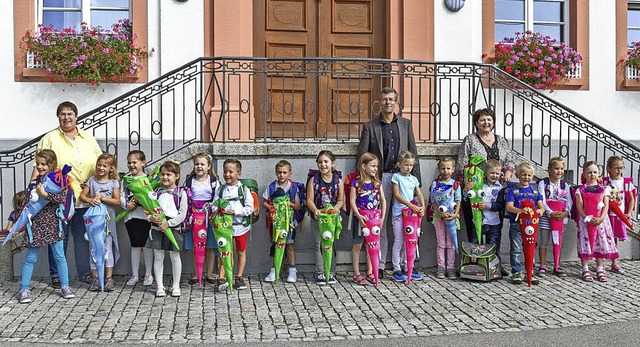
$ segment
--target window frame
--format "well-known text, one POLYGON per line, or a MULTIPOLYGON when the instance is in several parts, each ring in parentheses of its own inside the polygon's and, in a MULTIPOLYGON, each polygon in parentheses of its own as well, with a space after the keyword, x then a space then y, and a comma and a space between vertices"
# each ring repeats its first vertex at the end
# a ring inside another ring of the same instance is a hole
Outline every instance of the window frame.
MULTIPOLYGON (((565 16, 568 22, 565 26, 565 29, 568 33, 568 45, 581 54, 583 58, 580 78, 563 79, 557 84, 553 86, 553 89, 589 90, 589 1, 579 0, 566 0, 567 6, 565 16)), ((482 37, 482 51, 484 56, 493 56, 495 48, 495 0, 482 0, 482 22, 483 26, 482 37)))
MULTIPOLYGON (((39 19, 40 6, 43 0, 13 0, 14 42, 14 81, 19 82, 49 82, 51 77, 43 68, 26 68, 26 54, 20 49, 20 44, 27 31, 37 30, 39 19)), ((148 49, 148 0, 130 0, 130 15, 133 33, 137 36, 136 42, 148 49)), ((142 69, 134 75, 116 83, 144 83, 148 81, 148 62, 145 58, 142 62, 142 69)))
POLYGON ((568 0, 522 0, 524 3, 524 7, 523 20, 511 20, 494 18, 494 32, 495 30, 495 24, 502 23, 520 23, 524 24, 524 30, 533 32, 536 25, 553 24, 561 26, 561 36, 558 42, 567 42, 566 38, 569 37, 569 32, 567 24, 569 21, 569 13, 568 9, 570 5, 568 0), (535 21, 534 18, 535 14, 534 7, 535 2, 561 3, 562 19, 560 22, 554 21, 535 21))
MULTIPOLYGON (((37 19, 35 29, 40 24, 42 24, 44 16, 44 11, 46 10, 58 12, 80 12, 81 16, 81 22, 87 23, 90 27, 95 25, 91 22, 91 13, 93 10, 114 11, 123 11, 125 7, 105 6, 91 6, 91 0, 80 0, 80 8, 51 7, 44 7, 44 0, 37 0, 37 14, 36 12, 37 19)), ((132 21, 133 4, 133 0, 127 0, 128 4, 127 9, 129 13, 128 19, 132 21)), ((80 29, 78 26, 76 29, 80 29)))

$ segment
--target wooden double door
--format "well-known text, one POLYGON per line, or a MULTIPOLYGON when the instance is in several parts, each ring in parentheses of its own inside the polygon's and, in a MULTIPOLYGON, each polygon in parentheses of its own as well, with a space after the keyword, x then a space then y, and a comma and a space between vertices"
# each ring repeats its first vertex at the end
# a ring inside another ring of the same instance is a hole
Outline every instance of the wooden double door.
MULTIPOLYGON (((380 74, 365 72, 370 68, 363 64, 335 64, 318 61, 309 61, 303 64, 276 64, 265 68, 265 73, 254 79, 254 108, 256 112, 256 136, 272 138, 358 138, 360 124, 370 119, 372 112, 372 102, 376 100, 382 84, 380 74)), ((385 1, 379 0, 254 0, 254 51, 256 56, 276 58, 331 57, 340 58, 383 58, 385 53, 385 1)))

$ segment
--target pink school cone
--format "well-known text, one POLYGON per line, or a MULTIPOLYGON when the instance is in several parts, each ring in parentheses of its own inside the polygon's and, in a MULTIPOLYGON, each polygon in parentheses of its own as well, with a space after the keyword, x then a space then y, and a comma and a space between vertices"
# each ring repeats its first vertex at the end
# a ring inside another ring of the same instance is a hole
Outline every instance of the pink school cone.
POLYGON ((195 266, 199 285, 202 286, 203 282, 202 275, 204 265, 207 230, 207 226, 208 214, 206 210, 196 209, 194 208, 192 212, 192 227, 193 249, 195 257, 195 266))
MULTIPOLYGON (((564 225, 564 220, 559 220, 550 217, 549 220, 550 226, 553 245, 554 268, 557 272, 559 267, 560 261, 560 256, 562 245, 562 241, 564 225)), ((555 212, 560 212, 566 210, 566 201, 550 199, 547 201, 547 205, 555 212)))
POLYGON ((379 280, 378 276, 380 253, 380 241, 381 211, 379 210, 359 210, 360 214, 366 218, 365 226, 362 230, 362 233, 365 238, 365 245, 371 264, 376 288, 378 288, 379 280))
POLYGON ((402 209, 402 211, 404 238, 406 254, 407 268, 407 284, 411 284, 411 277, 417 253, 418 239, 420 232, 420 226, 422 217, 416 214, 409 208, 402 209))

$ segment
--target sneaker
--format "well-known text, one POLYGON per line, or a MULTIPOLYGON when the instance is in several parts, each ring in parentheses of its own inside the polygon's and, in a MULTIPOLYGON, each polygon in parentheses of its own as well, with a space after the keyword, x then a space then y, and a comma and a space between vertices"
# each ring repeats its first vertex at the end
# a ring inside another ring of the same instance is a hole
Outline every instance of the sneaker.
POLYGON ((445 277, 445 273, 446 273, 444 269, 440 268, 439 267, 436 273, 436 278, 439 279, 444 279, 445 277))
POLYGON ((270 273, 265 277, 264 281, 270 283, 276 282, 275 281, 275 268, 271 268, 270 273))
POLYGON ((620 266, 619 264, 612 264, 610 270, 611 272, 619 274, 624 274, 625 272, 620 266))
POLYGON ((532 275, 531 284, 533 285, 537 285, 539 284, 539 280, 538 276, 532 275))
POLYGON ((61 289, 61 282, 59 277, 52 277, 51 280, 52 288, 55 289, 61 289))
POLYGON ((546 275, 546 267, 544 266, 540 266, 540 268, 538 270, 538 276, 541 277, 545 277, 546 275))
POLYGON ((521 273, 519 272, 515 272, 511 274, 511 282, 514 284, 518 284, 522 283, 523 279, 523 277, 521 273))
POLYGON ((236 277, 234 285, 235 288, 239 290, 246 289, 247 287, 246 283, 245 282, 242 277, 236 277))
POLYGON ((101 290, 99 280, 96 276, 92 281, 89 290, 92 291, 99 291, 101 290))
POLYGON ((323 273, 319 273, 316 278, 316 284, 321 286, 326 284, 326 279, 324 274, 323 273))
POLYGON ((158 287, 156 291, 155 297, 164 297, 166 296, 166 292, 164 287, 158 287))
POLYGON ((401 271, 395 271, 392 275, 393 279, 397 282, 406 282, 407 278, 401 271))
POLYGON ((104 291, 109 292, 114 291, 114 282, 112 278, 108 278, 105 283, 104 286, 104 291))
POLYGON ((127 286, 132 286, 136 285, 139 281, 138 277, 132 275, 126 283, 127 286))
POLYGON ((153 284, 154 279, 152 275, 145 275, 143 281, 143 285, 145 286, 149 286, 153 284))
POLYGON ((330 273, 328 284, 332 285, 337 283, 337 279, 336 279, 335 275, 331 274, 330 273))
POLYGON ((229 285, 226 279, 223 278, 219 278, 217 282, 217 287, 216 285, 217 291, 221 293, 226 291, 229 285))
POLYGON ((61 294, 64 299, 68 299, 76 297, 70 287, 66 286, 65 286, 61 288, 61 294))
POLYGON ((20 290, 18 294, 18 297, 19 303, 29 303, 31 302, 30 293, 31 295, 30 290, 26 289, 28 290, 20 290))
MULTIPOLYGON (((411 278, 413 280, 422 280, 424 277, 417 272, 418 271, 414 271, 416 270, 412 271, 411 278)), ((408 273, 405 271, 403 271, 403 275, 406 277, 408 273)))
POLYGON ((457 270, 449 269, 447 272, 447 278, 451 280, 456 280, 458 277, 456 271, 457 270))
POLYGON ((500 269, 501 275, 502 277, 506 277, 510 276, 510 273, 506 270, 503 268, 500 269))
POLYGON ((173 287, 172 289, 171 296, 174 297, 180 297, 181 295, 181 291, 179 287, 173 287))
POLYGON ((289 271, 288 276, 286 282, 289 283, 295 283, 297 280, 297 269, 295 268, 289 268, 289 271))

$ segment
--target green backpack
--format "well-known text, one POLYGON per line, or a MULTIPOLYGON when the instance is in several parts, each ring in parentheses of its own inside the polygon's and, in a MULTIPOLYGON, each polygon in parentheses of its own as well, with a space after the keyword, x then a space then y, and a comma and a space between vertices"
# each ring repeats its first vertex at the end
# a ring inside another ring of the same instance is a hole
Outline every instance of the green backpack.
MULTIPOLYGON (((254 224, 259 220, 260 212, 260 203, 258 195, 258 185, 256 180, 248 178, 249 179, 239 179, 238 181, 248 189, 243 189, 239 190, 238 195, 238 199, 244 207, 245 201, 245 191, 252 195, 253 199, 254 211, 252 216, 244 216, 242 221, 242 225, 247 226, 254 224)), ((219 189, 218 196, 222 198, 222 194, 225 184, 222 184, 219 189)))

